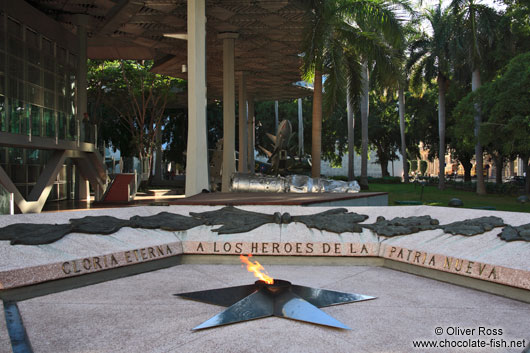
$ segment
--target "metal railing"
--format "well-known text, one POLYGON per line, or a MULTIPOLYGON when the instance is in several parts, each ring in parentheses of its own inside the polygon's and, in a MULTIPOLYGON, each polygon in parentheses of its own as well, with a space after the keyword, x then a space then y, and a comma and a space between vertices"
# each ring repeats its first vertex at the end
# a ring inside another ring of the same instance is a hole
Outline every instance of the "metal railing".
POLYGON ((63 114, 58 114, 55 112, 45 112, 42 114, 32 115, 30 106, 25 109, 22 109, 22 113, 12 116, 7 114, 0 118, 0 132, 16 135, 26 135, 30 143, 34 137, 44 138, 52 140, 55 140, 55 144, 59 144, 59 141, 76 141, 78 146, 82 143, 98 144, 98 126, 89 122, 84 120, 80 120, 73 116, 68 117, 63 114), (25 110, 28 110, 27 115, 25 110))

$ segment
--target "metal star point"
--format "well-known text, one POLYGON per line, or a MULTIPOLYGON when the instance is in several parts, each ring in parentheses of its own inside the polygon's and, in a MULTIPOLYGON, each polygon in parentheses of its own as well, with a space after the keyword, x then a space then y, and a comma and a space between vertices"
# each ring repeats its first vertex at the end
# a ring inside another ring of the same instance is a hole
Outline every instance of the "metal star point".
POLYGON ((257 281, 252 285, 239 286, 192 292, 175 294, 176 296, 222 306, 229 308, 192 329, 198 330, 271 316, 280 317, 343 329, 350 329, 350 328, 318 308, 341 304, 375 299, 375 297, 352 293, 347 293, 296 285, 284 280, 274 280, 274 284, 268 284, 263 281, 257 281))

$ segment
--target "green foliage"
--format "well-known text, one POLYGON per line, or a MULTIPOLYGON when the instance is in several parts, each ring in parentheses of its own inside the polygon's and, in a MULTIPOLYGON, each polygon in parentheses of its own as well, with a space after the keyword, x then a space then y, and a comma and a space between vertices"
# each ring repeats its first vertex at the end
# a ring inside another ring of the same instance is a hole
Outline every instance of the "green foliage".
POLYGON ((409 167, 410 172, 416 172, 418 169, 418 161, 416 160, 411 160, 409 161, 410 165, 410 169, 409 167))
POLYGON ((496 29, 501 17, 494 9, 475 0, 453 0, 450 5, 453 15, 454 26, 453 27, 454 34, 451 43, 455 66, 465 67, 469 72, 479 68, 485 64, 484 59, 485 55, 494 48, 495 41, 497 37, 496 29))
POLYGON ((512 59, 507 66, 495 80, 485 84, 477 91, 468 95, 459 103, 455 112, 459 119, 461 129, 465 130, 472 124, 474 105, 478 104, 485 118, 481 128, 481 141, 492 150, 497 150, 504 155, 513 156, 530 156, 530 150, 530 101, 530 52, 519 55, 512 59))
POLYGON ((307 81, 312 80, 315 70, 321 71, 326 77, 324 84, 323 110, 325 115, 331 115, 334 109, 345 104, 347 93, 345 89, 349 88, 349 100, 354 103, 361 90, 361 59, 375 61, 377 69, 373 78, 381 81, 395 80, 399 71, 398 54, 396 50, 404 41, 401 25, 395 10, 399 8, 406 11, 411 11, 406 1, 395 0, 391 2, 350 0, 310 0, 309 21, 304 33, 302 48, 304 53, 302 70, 307 81))
POLYGON ((431 154, 428 158, 433 158, 438 149, 438 136, 437 113, 437 91, 436 87, 428 87, 422 94, 418 96, 410 94, 406 96, 406 125, 407 149, 411 158, 420 158, 418 145, 423 141, 424 148, 428 148, 431 154))
POLYGON ((420 171, 421 175, 425 175, 425 173, 427 169, 428 165, 427 161, 423 160, 421 160, 420 163, 420 171))
POLYGON ((92 119, 97 122, 103 122, 102 137, 115 147, 119 148, 124 155, 134 154, 141 158, 150 157, 156 144, 156 134, 166 118, 165 109, 168 104, 175 95, 170 93, 182 91, 185 85, 182 80, 156 74, 150 71, 153 61, 136 61, 128 60, 112 61, 90 60, 88 64, 88 95, 91 108, 92 119))
POLYGON ((371 107, 371 111, 368 128, 369 130, 369 141, 371 145, 375 147, 377 158, 377 162, 381 164, 383 177, 389 176, 387 167, 389 161, 398 160, 397 152, 399 149, 400 140, 399 121, 399 117, 397 100, 391 94, 383 95, 372 94, 370 103, 371 107))
POLYGON ((514 48, 517 53, 523 53, 530 50, 530 3, 526 0, 502 0, 507 6, 505 13, 506 22, 508 23, 509 29, 512 35, 510 43, 514 48))
MULTIPOLYGON (((375 151, 377 158, 376 162, 381 165, 382 176, 388 176, 388 162, 399 159, 397 153, 399 149, 400 142, 399 119, 397 100, 391 93, 382 93, 373 91, 370 97, 370 117, 368 120, 368 134, 369 148, 375 151)), ((355 129, 355 146, 358 153, 361 149, 361 115, 358 110, 354 115, 355 122, 355 126, 360 127, 355 129)), ((415 148, 411 146, 412 152, 415 148)))
POLYGON ((432 30, 432 36, 424 34, 410 44, 410 54, 407 65, 407 70, 412 70, 410 85, 413 91, 421 92, 424 84, 432 84, 436 78, 442 76, 445 80, 449 78, 450 70, 450 44, 452 33, 452 26, 450 14, 448 10, 442 10, 441 3, 431 9, 427 9, 423 17, 427 20, 432 30))

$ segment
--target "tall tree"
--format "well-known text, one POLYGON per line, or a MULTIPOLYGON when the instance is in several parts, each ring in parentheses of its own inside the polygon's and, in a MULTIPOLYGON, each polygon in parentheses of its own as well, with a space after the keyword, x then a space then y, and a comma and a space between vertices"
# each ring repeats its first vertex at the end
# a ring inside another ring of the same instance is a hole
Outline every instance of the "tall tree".
POLYGON ((416 39, 420 33, 416 29, 419 23, 419 17, 414 16, 413 20, 408 23, 405 27, 405 40, 400 49, 403 61, 401 64, 401 71, 399 76, 398 74, 398 102, 399 116, 400 138, 401 143, 400 150, 402 157, 403 179, 404 183, 409 183, 409 169, 407 152, 406 135, 405 106, 405 90, 408 86, 409 72, 406 65, 406 53, 411 42, 416 39))
POLYGON ((361 125, 361 169, 360 184, 362 188, 368 188, 368 180, 367 175, 369 134, 368 130, 370 111, 370 93, 372 87, 394 87, 399 80, 401 73, 401 67, 400 63, 403 53, 401 49, 404 43, 404 27, 397 14, 399 9, 399 11, 413 13, 406 2, 395 1, 391 1, 384 4, 389 18, 387 25, 383 25, 371 23, 360 23, 361 28, 386 46, 387 51, 360 51, 359 55, 362 59, 361 84, 361 92, 359 96, 360 101, 361 125))
POLYGON ((530 167, 528 163, 530 156, 530 110, 530 97, 528 93, 530 89, 530 52, 519 55, 512 59, 496 79, 483 85, 480 89, 468 95, 458 104, 457 113, 463 121, 471 121, 477 104, 487 118, 481 131, 481 137, 485 143, 494 143, 501 154, 509 156, 518 155, 523 161, 523 165, 526 176, 525 192, 530 193, 530 167))
POLYGON ((354 130, 355 126, 354 113, 354 107, 352 103, 349 99, 350 94, 348 88, 347 95, 347 118, 348 140, 348 181, 353 181, 355 177, 354 168, 354 130))
MULTIPOLYGON (((118 146, 123 148, 122 153, 128 150, 133 151, 139 159, 149 161, 148 166, 152 166, 152 158, 157 139, 157 134, 165 116, 165 111, 172 89, 183 85, 181 80, 155 74, 149 71, 153 63, 149 61, 134 61, 123 60, 119 61, 90 61, 89 66, 89 97, 99 97, 94 103, 103 105, 119 119, 118 123, 127 133, 120 133, 119 144, 126 142, 130 149, 125 144, 118 146)), ((100 109, 93 109, 93 111, 103 111, 100 109)), ((115 125, 113 129, 118 130, 115 125)), ((111 131, 110 135, 115 136, 111 131)))
MULTIPOLYGON (((360 57, 364 55, 375 60, 387 61, 392 49, 388 44, 399 41, 401 37, 399 22, 394 12, 394 5, 379 1, 343 0, 311 0, 310 20, 306 29, 303 44, 304 57, 303 70, 307 78, 314 78, 313 114, 312 129, 312 177, 320 177, 321 134, 323 105, 327 115, 331 114, 333 107, 339 102, 344 102, 346 96, 345 87, 349 88, 349 98, 352 103, 360 92, 361 84, 361 65, 359 61, 360 57), (326 78, 324 85, 325 97, 322 96, 322 78, 325 74, 326 78)), ((400 4, 397 0, 393 3, 400 4)))
MULTIPOLYGON (((473 93, 481 86, 481 68, 485 64, 484 59, 485 52, 492 47, 495 37, 495 29, 498 22, 499 18, 495 11, 489 7, 479 3, 475 0, 453 0, 450 5, 455 16, 456 26, 454 27, 456 36, 454 42, 457 55, 466 60, 462 61, 471 72, 472 76, 471 81, 473 93)), ((486 194, 483 170, 483 150, 480 138, 480 127, 482 118, 479 106, 476 104, 474 118, 475 151, 477 182, 477 194, 486 194)))
POLYGON ((451 29, 449 12, 443 10, 440 3, 432 9, 428 9, 424 16, 432 30, 432 36, 425 35, 411 44, 411 52, 408 64, 408 68, 413 68, 411 83, 414 89, 419 90, 425 83, 430 84, 435 78, 438 88, 438 120, 439 148, 438 152, 439 166, 439 183, 438 188, 442 190, 445 188, 445 156, 446 148, 445 144, 446 110, 446 95, 450 74, 450 60, 449 43, 451 39, 451 29))

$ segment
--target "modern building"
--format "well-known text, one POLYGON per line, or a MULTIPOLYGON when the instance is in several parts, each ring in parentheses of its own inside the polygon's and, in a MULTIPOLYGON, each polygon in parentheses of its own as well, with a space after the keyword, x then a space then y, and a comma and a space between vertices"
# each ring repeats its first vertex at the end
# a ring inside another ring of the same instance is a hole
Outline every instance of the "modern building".
POLYGON ((190 196, 208 188, 206 105, 209 100, 222 99, 224 103, 223 190, 228 190, 229 177, 236 169, 234 154, 237 137, 240 143, 238 171, 247 172, 253 155, 248 153, 253 145, 253 101, 260 100, 295 98, 310 94, 308 90, 293 84, 300 80, 300 46, 308 6, 299 0, 230 0, 224 1, 202 0, 36 0, 29 1, 18 0, 0 2, 0 185, 14 196, 14 203, 21 212, 40 212, 46 200, 67 199, 86 199, 89 192, 88 182, 98 200, 104 192, 107 182, 103 161, 97 146, 97 129, 86 122, 87 93, 86 66, 87 59, 118 59, 155 60, 153 71, 186 79, 188 83, 188 135, 186 195, 190 196), (239 112, 239 130, 236 135, 236 97, 240 107, 248 106, 249 115, 244 109, 239 112))

